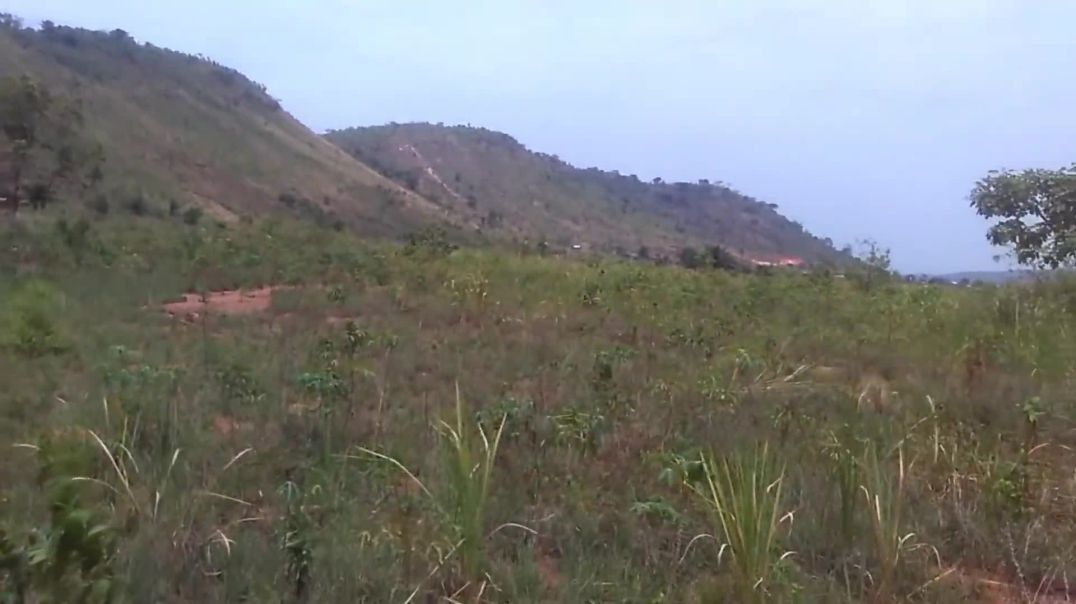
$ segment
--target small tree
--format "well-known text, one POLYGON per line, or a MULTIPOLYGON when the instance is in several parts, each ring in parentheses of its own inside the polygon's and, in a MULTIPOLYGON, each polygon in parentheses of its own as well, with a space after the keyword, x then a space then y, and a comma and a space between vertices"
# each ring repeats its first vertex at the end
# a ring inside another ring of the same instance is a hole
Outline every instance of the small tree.
POLYGON ((83 121, 81 110, 76 103, 54 96, 43 86, 27 76, 0 79, 0 130, 7 142, 7 174, 0 174, 11 211, 17 212, 25 196, 34 208, 43 208, 54 196, 55 187, 62 182, 77 182, 84 190, 99 183, 103 176, 101 168, 104 158, 103 148, 99 144, 81 139, 79 134, 83 121), (34 180, 32 185, 25 184, 32 176, 34 180))
POLYGON ((19 78, 6 78, 0 82, 0 127, 10 146, 10 174, 7 186, 9 197, 8 201, 13 212, 17 211, 21 198, 23 184, 32 151, 38 146, 38 135, 41 123, 52 102, 51 95, 26 75, 19 78))
POLYGON ((1041 268, 1055 268, 1071 264, 1076 257, 1076 164, 1057 170, 1032 169, 1019 172, 1007 171, 992 171, 975 185, 969 197, 972 206, 983 218, 1000 220, 987 231, 987 238, 994 245, 1011 247, 1015 258, 1020 264, 1041 268))
POLYGON ((692 247, 685 247, 680 250, 679 255, 679 262, 683 267, 691 269, 699 268, 702 264, 698 251, 692 247))
POLYGON ((857 256, 862 263, 862 274, 859 279, 864 289, 871 290, 878 284, 884 282, 891 277, 891 257, 889 249, 881 246, 877 241, 867 239, 860 242, 861 251, 857 256))
POLYGON ((741 266, 738 259, 719 245, 713 245, 707 249, 708 262, 711 266, 718 269, 734 271, 739 270, 741 266))

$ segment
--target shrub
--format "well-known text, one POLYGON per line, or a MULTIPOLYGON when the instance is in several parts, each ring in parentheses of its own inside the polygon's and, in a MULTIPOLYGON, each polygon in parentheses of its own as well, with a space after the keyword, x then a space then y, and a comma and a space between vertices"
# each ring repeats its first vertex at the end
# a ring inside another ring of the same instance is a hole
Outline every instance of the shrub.
POLYGON ((699 268, 702 264, 698 251, 694 248, 690 247, 685 247, 680 250, 679 255, 679 261, 680 265, 686 268, 691 269, 699 268))
POLYGON ((130 214, 137 216, 145 216, 148 212, 148 204, 144 195, 140 193, 135 193, 125 201, 125 207, 130 214))
POLYGON ((197 207, 191 207, 183 212, 182 219, 185 224, 193 226, 200 222, 203 213, 201 209, 197 207))
POLYGON ((12 294, 6 310, 0 333, 0 342, 24 356, 36 357, 59 353, 65 350, 67 346, 54 318, 59 311, 59 295, 54 288, 43 282, 33 281, 23 285, 12 294))
POLYGON ((110 211, 110 204, 107 196, 103 194, 99 194, 86 203, 87 207, 96 214, 102 216, 108 215, 110 211))

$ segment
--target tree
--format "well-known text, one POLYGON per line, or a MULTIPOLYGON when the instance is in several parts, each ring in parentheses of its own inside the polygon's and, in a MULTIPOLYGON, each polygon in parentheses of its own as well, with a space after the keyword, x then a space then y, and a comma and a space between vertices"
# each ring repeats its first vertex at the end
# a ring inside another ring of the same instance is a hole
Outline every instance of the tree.
POLYGON ((698 251, 692 247, 684 247, 679 252, 679 261, 682 266, 689 269, 694 269, 699 268, 702 264, 698 251))
POLYGON ((862 264, 862 272, 858 274, 853 273, 864 289, 868 291, 874 289, 875 285, 888 279, 891 275, 891 257, 890 250, 882 246, 874 240, 867 239, 860 242, 861 250, 858 257, 862 264))
POLYGON ((1020 172, 1007 171, 993 171, 976 183, 969 197, 972 206, 981 217, 999 220, 987 231, 987 238, 993 245, 1011 247, 1017 262, 1027 266, 1052 269, 1072 264, 1076 257, 1076 164, 1057 170, 1033 169, 1020 172))
POLYGON ((713 245, 708 248, 707 252, 709 264, 713 267, 719 269, 733 271, 741 269, 738 259, 719 245, 713 245))
POLYGON ((4 12, 0 12, 0 27, 8 29, 19 30, 23 28, 23 23, 21 19, 9 13, 4 12))
POLYGON ((21 198, 23 184, 32 151, 37 147, 40 124, 51 104, 51 98, 46 90, 25 75, 18 78, 7 78, 0 82, 0 127, 10 147, 10 176, 7 184, 8 202, 13 212, 17 211, 21 198))
POLYGON ((43 207, 53 198, 56 186, 62 182, 77 182, 84 190, 99 183, 103 177, 101 166, 104 160, 104 152, 100 144, 86 140, 80 136, 83 119, 82 113, 77 103, 53 96, 46 88, 27 76, 0 79, 0 130, 6 140, 7 175, 0 171, 0 187, 5 188, 9 207, 13 213, 17 212, 25 195, 35 209, 43 207), (31 178, 35 179, 28 187, 27 182, 31 178))

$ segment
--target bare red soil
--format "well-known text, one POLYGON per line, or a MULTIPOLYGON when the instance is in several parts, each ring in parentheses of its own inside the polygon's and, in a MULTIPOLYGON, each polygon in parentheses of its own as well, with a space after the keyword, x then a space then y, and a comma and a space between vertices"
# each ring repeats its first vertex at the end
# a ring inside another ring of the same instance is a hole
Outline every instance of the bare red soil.
POLYGON ((247 290, 232 290, 211 292, 204 295, 195 293, 185 294, 183 300, 164 304, 163 308, 169 315, 174 316, 195 318, 208 314, 236 315, 260 313, 268 311, 271 304, 273 291, 279 288, 271 287, 264 287, 259 289, 247 290))

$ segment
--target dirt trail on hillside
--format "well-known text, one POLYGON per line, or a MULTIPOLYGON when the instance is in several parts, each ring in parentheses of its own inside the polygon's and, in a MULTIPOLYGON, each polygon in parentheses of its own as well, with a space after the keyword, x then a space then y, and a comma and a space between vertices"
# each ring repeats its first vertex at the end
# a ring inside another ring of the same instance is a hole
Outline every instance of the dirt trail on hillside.
POLYGON ((239 315, 265 312, 270 309, 273 292, 282 288, 270 286, 251 290, 230 290, 210 292, 205 295, 194 293, 184 294, 183 300, 164 304, 162 308, 171 316, 196 317, 206 314, 239 315))

